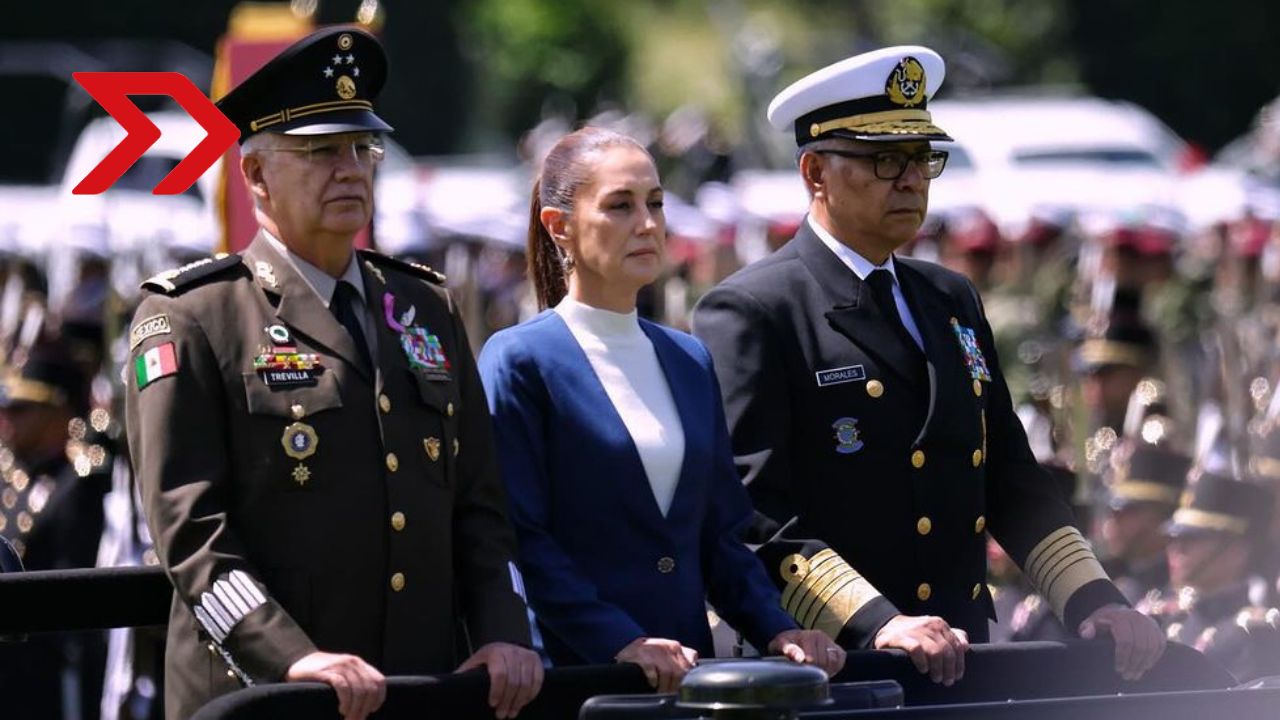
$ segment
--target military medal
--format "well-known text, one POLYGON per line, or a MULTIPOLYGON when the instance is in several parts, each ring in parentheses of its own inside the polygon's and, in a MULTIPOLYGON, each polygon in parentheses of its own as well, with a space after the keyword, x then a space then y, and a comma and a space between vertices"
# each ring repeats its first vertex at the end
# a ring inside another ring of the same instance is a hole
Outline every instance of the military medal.
POLYGON ((281 442, 287 455, 296 460, 304 460, 315 453, 318 443, 318 437, 313 427, 305 423, 295 422, 287 426, 284 430, 281 442))
POLYGON ((258 372, 268 386, 272 388, 285 387, 307 386, 316 384, 318 375, 323 369, 320 356, 314 353, 299 353, 293 344, 288 329, 281 325, 272 325, 264 329, 274 345, 271 347, 261 346, 253 361, 254 370, 258 372))
POLYGON ((425 450, 430 460, 434 462, 438 460, 441 446, 438 438, 430 437, 423 440, 425 450))
POLYGON ((416 370, 422 371, 428 379, 440 381, 449 381, 451 365, 444 352, 442 344, 437 335, 431 334, 427 328, 413 324, 416 316, 416 307, 412 306, 401 316, 397 318, 394 311, 395 297, 390 293, 385 293, 383 298, 385 320, 389 328, 398 333, 401 346, 411 366, 416 370))
POLYGON ((951 324, 962 350, 966 366, 972 379, 979 381, 985 381, 990 382, 992 379, 974 329, 960 325, 957 319, 951 318, 951 324))
POLYGON ((276 346, 286 346, 291 344, 291 338, 288 329, 279 324, 266 327, 265 330, 269 337, 276 346))
MULTIPOLYGON (((287 455, 292 458, 301 461, 315 454, 318 443, 318 435, 310 425, 300 422, 295 422, 285 427, 282 439, 282 444, 287 455)), ((300 462, 291 472, 292 479, 300 486, 304 486, 311 479, 311 471, 304 463, 300 462)))
POLYGON ((834 432, 834 438, 837 443, 836 452, 842 454, 852 454, 860 450, 864 445, 860 439, 857 427, 857 418, 838 418, 832 425, 834 432))

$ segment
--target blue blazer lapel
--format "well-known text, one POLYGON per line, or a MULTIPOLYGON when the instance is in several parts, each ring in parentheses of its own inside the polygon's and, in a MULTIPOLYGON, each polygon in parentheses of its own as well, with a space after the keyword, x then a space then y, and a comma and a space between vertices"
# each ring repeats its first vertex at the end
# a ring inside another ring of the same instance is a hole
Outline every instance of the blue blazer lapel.
MULTIPOLYGON (((619 489, 628 503, 650 522, 659 525, 664 521, 634 442, 626 426, 585 353, 562 318, 552 310, 547 310, 554 318, 557 337, 556 342, 564 344, 565 352, 557 355, 571 370, 571 376, 582 380, 576 388, 586 394, 586 405, 599 409, 596 419, 609 434, 621 439, 628 451, 627 465, 633 469, 623 479, 619 479, 619 489)), ((584 459, 592 456, 593 448, 584 448, 584 459)), ((565 388, 550 388, 554 392, 565 388)))
POLYGON ((698 510, 698 504, 690 493, 695 492, 697 481, 690 477, 698 472, 707 473, 712 468, 705 458, 706 449, 713 447, 712 416, 707 413, 706 400, 711 394, 708 385, 708 371, 698 364, 673 341, 658 325, 642 320, 641 327, 653 344, 659 363, 666 378, 681 421, 685 448, 679 480, 666 518, 667 522, 684 522, 683 516, 698 510))

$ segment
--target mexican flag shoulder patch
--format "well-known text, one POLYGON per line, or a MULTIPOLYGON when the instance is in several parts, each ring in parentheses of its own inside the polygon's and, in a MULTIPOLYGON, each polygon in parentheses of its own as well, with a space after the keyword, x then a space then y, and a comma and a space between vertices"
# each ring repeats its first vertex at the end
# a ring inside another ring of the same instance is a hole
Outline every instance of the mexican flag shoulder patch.
POLYGON ((148 350, 134 360, 134 367, 138 389, 140 390, 156 380, 177 372, 177 359, 174 343, 166 342, 148 350))

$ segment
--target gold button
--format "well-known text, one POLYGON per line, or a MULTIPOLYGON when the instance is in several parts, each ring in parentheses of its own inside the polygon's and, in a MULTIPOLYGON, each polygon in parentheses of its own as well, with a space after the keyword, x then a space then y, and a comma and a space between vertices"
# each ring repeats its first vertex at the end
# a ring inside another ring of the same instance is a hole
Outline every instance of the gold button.
POLYGON ((920 601, 927 601, 931 596, 931 586, 927 583, 921 583, 917 589, 917 596, 920 601))
POLYGON ((226 676, 229 678, 234 679, 237 677, 234 671, 230 669, 229 668, 226 672, 226 676))
POLYGON ((403 573, 397 572, 392 575, 390 581, 390 585, 393 591, 398 592, 402 591, 404 589, 406 581, 405 577, 403 573))
POLYGON ((981 381, 977 379, 973 379, 973 391, 976 397, 982 397, 983 390, 981 381))
POLYGON ((884 387, 881 381, 877 380, 869 380, 866 385, 865 388, 868 395, 873 398, 880 398, 884 391, 884 387))
POLYGON ((980 466, 982 462, 983 457, 981 449, 975 449, 972 455, 972 463, 975 468, 980 466))
POLYGON ((456 437, 453 441, 453 452, 454 458, 458 456, 460 448, 459 440, 456 437))
POLYGON ((388 453, 386 457, 386 466, 392 473, 398 470, 399 465, 397 456, 393 453, 388 453))
POLYGON ((305 410, 303 405, 299 404, 293 404, 291 407, 291 414, 294 419, 302 419, 305 415, 305 410))
POLYGON ((448 417, 453 417, 455 413, 453 402, 449 402, 446 408, 446 413, 448 417))
POLYGON ((975 534, 980 534, 984 531, 986 524, 985 516, 980 516, 976 519, 974 527, 975 529, 975 534))
POLYGON ((914 468, 918 469, 923 467, 925 463, 925 453, 921 450, 915 450, 911 456, 911 462, 914 468))
POLYGON ((208 651, 212 654, 216 654, 216 648, 215 644, 211 642, 211 643, 208 644, 208 651))
POLYGON ((380 409, 384 414, 390 412, 391 404, 389 397, 385 394, 380 394, 378 400, 380 409))
POLYGON ((658 560, 657 564, 657 568, 660 573, 667 574, 672 572, 675 566, 675 562, 673 558, 665 556, 658 560))
POLYGON ((932 526, 931 519, 926 516, 921 516, 917 523, 917 530, 919 534, 923 536, 927 535, 931 532, 932 526))
POLYGON ((981 584, 980 583, 973 585, 972 594, 972 599, 977 600, 981 593, 981 584))
POLYGON ((391 526, 395 531, 399 531, 403 530, 406 524, 406 518, 404 513, 397 511, 392 514, 391 519, 391 526))

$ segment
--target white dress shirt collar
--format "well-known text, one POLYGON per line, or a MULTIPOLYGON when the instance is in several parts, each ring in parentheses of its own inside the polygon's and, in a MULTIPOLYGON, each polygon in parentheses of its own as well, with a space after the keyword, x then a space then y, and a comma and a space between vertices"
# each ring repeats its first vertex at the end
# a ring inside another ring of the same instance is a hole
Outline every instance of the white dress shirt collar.
POLYGON ((896 270, 892 253, 883 265, 877 265, 838 240, 810 214, 805 218, 810 227, 823 243, 861 280, 865 280, 872 271, 878 269, 886 269, 894 276, 895 284, 897 283, 896 270))
POLYGON ((328 308, 339 280, 348 282, 355 288, 362 304, 367 304, 363 279, 359 269, 354 250, 342 277, 336 279, 292 251, 280 240, 263 228, 263 235, 277 252, 289 261, 304 280, 316 293, 324 305, 328 308))

